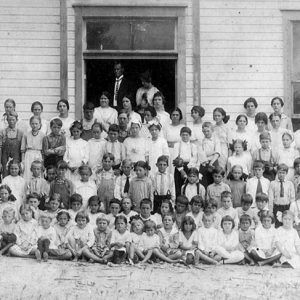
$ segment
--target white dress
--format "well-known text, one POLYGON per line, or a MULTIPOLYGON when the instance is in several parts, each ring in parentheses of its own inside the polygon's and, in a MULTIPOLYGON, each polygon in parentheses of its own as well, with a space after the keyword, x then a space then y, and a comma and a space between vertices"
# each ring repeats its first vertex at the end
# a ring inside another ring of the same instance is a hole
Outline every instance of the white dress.
POLYGON ((83 200, 82 205, 82 209, 86 209, 88 206, 88 201, 90 197, 97 195, 97 187, 94 181, 92 180, 86 181, 88 182, 83 182, 80 180, 74 182, 74 192, 79 194, 81 195, 83 200))
MULTIPOLYGON (((197 245, 197 232, 198 231, 194 230, 188 240, 180 229, 179 234, 179 244, 180 244, 184 247, 193 247, 195 248, 195 245, 197 245)), ((186 258, 187 254, 194 254, 195 249, 189 249, 191 250, 184 250, 184 254, 183 257, 186 258)))
MULTIPOLYGON (((70 167, 76 167, 76 168, 80 167, 83 163, 87 163, 89 159, 89 151, 88 142, 80 138, 76 140, 72 138, 71 138, 67 140, 66 147, 66 151, 64 155, 64 160, 68 163, 70 167)), ((67 179, 74 181, 79 180, 80 176, 79 178, 78 170, 77 170, 73 172, 68 171, 67 175, 67 179)))
POLYGON ((102 167, 102 159, 105 152, 105 148, 106 140, 102 139, 97 139, 93 138, 88 141, 89 156, 88 163, 94 173, 97 169, 101 169, 102 167))
POLYGON ((252 160, 251 155, 247 152, 243 151, 242 155, 238 156, 235 154, 234 154, 228 158, 227 167, 227 171, 230 172, 232 167, 235 165, 241 165, 243 169, 243 174, 244 172, 247 176, 251 172, 251 168, 252 160))
POLYGON ((146 156, 150 156, 149 155, 148 141, 145 139, 141 137, 133 138, 134 137, 129 137, 125 139, 124 143, 126 158, 131 159, 133 163, 137 162, 138 161, 146 161, 146 156))
POLYGON ((76 240, 74 241, 79 241, 83 244, 89 246, 87 247, 92 247, 95 241, 95 236, 93 230, 93 229, 88 223, 84 228, 80 228, 76 225, 72 227, 71 228, 66 238, 67 240, 72 239, 76 240))
POLYGON ((204 137, 204 135, 202 131, 202 127, 203 123, 198 124, 194 124, 193 122, 193 124, 188 127, 192 130, 192 132, 191 141, 197 145, 198 146, 200 146, 204 137))
POLYGON ((275 242, 280 244, 291 256, 290 260, 283 255, 282 255, 280 259, 281 263, 287 262, 288 263, 294 268, 300 268, 300 253, 298 253, 296 247, 300 247, 300 240, 298 234, 296 230, 292 228, 288 229, 286 229, 281 226, 276 230, 275 241, 275 242))
POLYGON ((162 127, 163 132, 171 122, 170 115, 166 111, 162 110, 163 111, 157 111, 157 116, 156 116, 158 120, 162 127))
POLYGON ((136 102, 137 106, 141 104, 142 98, 142 96, 145 92, 147 95, 147 99, 149 104, 152 106, 153 101, 153 97, 155 93, 159 91, 155 86, 153 86, 149 89, 145 89, 144 87, 140 87, 137 91, 136 96, 136 102))
POLYGON ((3 178, 2 184, 5 184, 9 186, 12 192, 12 193, 16 198, 16 205, 18 209, 25 199, 25 190, 26 182, 24 178, 18 175, 19 176, 13 176, 9 175, 3 178))
POLYGON ((125 248, 126 243, 131 243, 132 240, 130 232, 127 229, 124 233, 120 233, 120 232, 116 230, 112 230, 111 243, 112 244, 116 243, 120 243, 125 246, 118 248, 113 247, 112 249, 115 250, 122 251, 126 252, 126 246, 125 248))
POLYGON ((57 249, 57 245, 56 238, 57 240, 56 232, 54 228, 55 227, 50 226, 48 229, 44 229, 43 227, 39 225, 37 228, 37 236, 38 238, 42 237, 46 237, 50 241, 49 248, 52 249, 57 249))
POLYGON ((212 227, 209 228, 201 227, 198 230, 198 238, 197 236, 198 244, 198 248, 203 251, 208 252, 215 250, 218 244, 218 231, 216 228, 212 227))
POLYGON ((94 117, 98 120, 96 121, 102 124, 105 131, 108 131, 109 126, 113 124, 118 124, 118 114, 116 110, 114 108, 110 107, 103 108, 101 107, 96 107, 94 113, 94 117))

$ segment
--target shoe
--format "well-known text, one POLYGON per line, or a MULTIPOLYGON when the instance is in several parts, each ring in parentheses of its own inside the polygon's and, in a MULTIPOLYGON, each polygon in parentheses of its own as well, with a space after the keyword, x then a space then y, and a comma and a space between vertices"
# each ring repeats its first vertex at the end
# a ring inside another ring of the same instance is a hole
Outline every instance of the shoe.
POLYGON ((49 257, 47 252, 44 252, 43 254, 43 258, 44 262, 47 262, 48 261, 48 257, 49 257))
POLYGON ((37 249, 35 252, 35 256, 38 262, 41 262, 41 254, 39 250, 37 249))

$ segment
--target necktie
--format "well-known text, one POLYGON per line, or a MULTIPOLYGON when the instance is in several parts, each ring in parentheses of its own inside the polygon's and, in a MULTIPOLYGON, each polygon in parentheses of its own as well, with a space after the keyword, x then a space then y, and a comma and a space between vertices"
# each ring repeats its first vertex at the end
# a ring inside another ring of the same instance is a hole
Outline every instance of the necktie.
POLYGON ((280 197, 284 197, 284 190, 283 181, 280 181, 280 197))
POLYGON ((129 176, 127 176, 124 188, 124 193, 128 193, 129 189, 129 176))
POLYGON ((263 192, 262 187, 261 181, 262 180, 258 179, 257 189, 256 190, 256 194, 261 193, 263 192))
POLYGON ((160 195, 164 195, 164 175, 166 174, 162 173, 161 174, 160 189, 160 195))
POLYGON ((115 89, 114 98, 114 105, 117 106, 117 101, 118 93, 119 89, 120 79, 116 79, 115 89))

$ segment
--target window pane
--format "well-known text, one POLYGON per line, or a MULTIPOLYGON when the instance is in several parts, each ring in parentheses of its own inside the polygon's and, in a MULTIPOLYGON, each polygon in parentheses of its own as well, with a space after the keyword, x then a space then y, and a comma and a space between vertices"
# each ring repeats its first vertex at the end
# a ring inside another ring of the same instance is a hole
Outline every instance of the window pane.
POLYGON ((300 83, 294 83, 292 84, 293 90, 293 100, 294 114, 300 114, 300 83))
POLYGON ((87 21, 86 26, 87 50, 175 50, 175 19, 141 19, 112 19, 107 19, 87 21))
POLYGON ((292 79, 295 80, 299 80, 300 78, 300 22, 294 22, 293 25, 293 60, 292 69, 293 67, 292 74, 292 79))
POLYGON ((174 50, 175 28, 175 24, 174 20, 160 20, 142 21, 143 20, 134 22, 134 46, 133 44, 135 50, 174 50))
POLYGON ((86 25, 87 45, 87 50, 131 50, 130 42, 131 44, 131 26, 128 20, 107 19, 100 21, 95 22, 93 21, 88 21, 86 25))

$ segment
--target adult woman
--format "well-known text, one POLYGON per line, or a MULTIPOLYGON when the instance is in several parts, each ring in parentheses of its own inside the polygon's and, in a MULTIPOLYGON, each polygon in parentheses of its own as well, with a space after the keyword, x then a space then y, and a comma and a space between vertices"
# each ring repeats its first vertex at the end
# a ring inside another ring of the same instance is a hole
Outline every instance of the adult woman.
POLYGON ((123 109, 127 112, 129 119, 128 127, 131 128, 131 123, 133 119, 139 121, 140 125, 142 123, 141 118, 141 117, 138 113, 134 112, 133 108, 134 103, 131 95, 127 95, 123 97, 122 101, 123 109))
MULTIPOLYGON (((148 128, 149 128, 150 125, 154 123, 159 123, 158 119, 156 118, 157 114, 155 108, 151 106, 147 106, 149 107, 145 108, 144 122, 141 129, 140 136, 144 137, 145 138, 151 138, 151 135, 148 128)), ((160 136, 162 135, 160 134, 159 134, 160 136)))
POLYGON ((62 124, 61 133, 65 135, 66 139, 67 138, 71 137, 70 128, 75 120, 71 117, 69 117, 69 108, 70 108, 68 100, 64 99, 62 99, 58 101, 57 105, 57 109, 59 113, 59 116, 57 117, 52 118, 50 121, 57 118, 61 120, 62 122, 62 124))
MULTIPOLYGON (((47 120, 43 119, 42 119, 41 115, 43 111, 43 106, 41 102, 37 101, 36 101, 32 103, 31 107, 31 111, 33 114, 33 116, 39 117, 41 120, 41 126, 40 131, 45 135, 46 135, 49 127, 49 122, 47 120)), ((30 126, 29 125, 28 130, 31 130, 30 126)))
POLYGON ((153 97, 153 105, 155 109, 157 114, 157 118, 162 126, 162 130, 166 130, 165 129, 170 123, 170 115, 166 112, 164 107, 165 99, 162 93, 158 91, 158 92, 155 93, 153 97))
POLYGON ((150 72, 148 70, 141 74, 140 78, 142 85, 137 91, 136 96, 136 103, 138 107, 141 104, 144 93, 145 95, 147 100, 150 105, 152 105, 153 101, 154 94, 159 91, 156 87, 152 85, 152 80, 150 72))
MULTIPOLYGON (((278 97, 274 97, 271 101, 271 105, 274 111, 274 113, 280 114, 281 116, 280 128, 289 129, 287 130, 293 131, 293 127, 291 119, 281 111, 283 111, 284 102, 282 98, 278 97)), ((271 124, 269 124, 269 129, 271 129, 271 124)))
POLYGON ((244 103, 244 108, 246 109, 246 113, 248 121, 248 123, 246 129, 248 131, 255 131, 256 129, 255 121, 256 109, 258 106, 256 99, 252 97, 251 97, 247 99, 246 100, 244 103))
POLYGON ((117 124, 118 122, 118 112, 113 108, 109 106, 110 100, 111 100, 111 96, 107 91, 103 91, 101 94, 100 99, 100 107, 95 108, 94 115, 94 116, 97 121, 97 122, 101 123, 102 127, 105 132, 108 132, 108 129, 111 124, 117 124))
POLYGON ((193 107, 191 110, 191 115, 194 121, 192 125, 190 127, 192 131, 192 135, 191 140, 193 142, 197 145, 200 145, 204 136, 202 130, 202 123, 203 125, 202 119, 205 114, 205 111, 203 107, 199 106, 193 106, 193 107))

